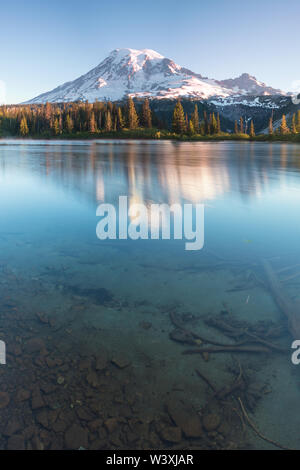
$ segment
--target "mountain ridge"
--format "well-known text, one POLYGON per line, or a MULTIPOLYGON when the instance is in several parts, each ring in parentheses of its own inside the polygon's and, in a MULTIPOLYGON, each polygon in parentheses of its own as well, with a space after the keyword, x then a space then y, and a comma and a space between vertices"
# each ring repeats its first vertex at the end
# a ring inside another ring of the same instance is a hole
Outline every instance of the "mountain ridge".
POLYGON ((252 95, 260 96, 273 95, 286 95, 283 91, 268 86, 249 74, 245 73, 233 79, 220 80, 210 79, 179 65, 172 60, 151 49, 137 49, 124 48, 113 50, 106 58, 90 71, 74 80, 66 82, 50 91, 39 95, 31 100, 26 101, 26 104, 52 102, 89 101, 116 101, 124 99, 126 96, 161 99, 183 98, 194 98, 206 100, 213 98, 223 98, 252 95))

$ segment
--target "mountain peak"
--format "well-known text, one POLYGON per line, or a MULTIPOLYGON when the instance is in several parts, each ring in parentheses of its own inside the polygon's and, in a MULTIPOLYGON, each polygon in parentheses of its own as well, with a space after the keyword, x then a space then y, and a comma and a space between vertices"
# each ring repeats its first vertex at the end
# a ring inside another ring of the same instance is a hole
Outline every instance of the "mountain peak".
POLYGON ((214 97, 221 97, 225 98, 234 95, 251 95, 280 94, 281 92, 265 85, 247 73, 243 73, 240 77, 221 81, 205 78, 201 75, 177 64, 172 60, 151 49, 118 48, 113 50, 101 63, 84 75, 73 81, 64 84, 47 93, 41 94, 27 103, 64 102, 79 100, 93 102, 97 100, 105 101, 109 100, 114 101, 121 100, 127 96, 138 97, 147 97, 161 99, 173 99, 181 97, 190 97, 200 99, 206 99, 214 97))
POLYGON ((227 87, 234 91, 236 94, 249 95, 270 95, 285 94, 281 90, 270 87, 265 84, 265 83, 258 81, 256 77, 251 75, 248 73, 243 73, 238 77, 233 79, 229 79, 225 80, 219 82, 222 86, 227 87))
POLYGON ((252 76, 248 73, 243 73, 237 78, 245 78, 252 79, 256 80, 256 77, 252 76))
POLYGON ((143 49, 141 50, 129 48, 117 48, 112 51, 109 55, 111 56, 112 55, 116 56, 117 55, 121 57, 123 56, 123 57, 128 55, 137 57, 143 55, 148 57, 151 59, 156 59, 154 58, 161 59, 165 57, 161 55, 161 54, 151 49, 143 49))

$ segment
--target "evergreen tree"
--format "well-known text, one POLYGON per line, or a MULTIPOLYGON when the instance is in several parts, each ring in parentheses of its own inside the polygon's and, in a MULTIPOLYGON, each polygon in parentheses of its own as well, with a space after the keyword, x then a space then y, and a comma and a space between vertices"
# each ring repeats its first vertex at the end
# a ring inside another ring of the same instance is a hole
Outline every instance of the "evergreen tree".
POLYGON ((292 123, 291 130, 293 134, 296 134, 297 132, 296 120, 296 116, 297 115, 293 114, 292 119, 292 123))
POLYGON ((284 115, 283 114, 280 128, 280 133, 284 135, 284 134, 288 134, 290 132, 288 126, 287 127, 286 116, 284 115))
POLYGON ((200 135, 204 136, 205 135, 206 125, 204 120, 202 120, 200 124, 199 129, 200 135))
POLYGON ((61 135, 63 127, 62 114, 60 113, 58 121, 59 127, 59 132, 61 135))
POLYGON ((221 129, 220 116, 218 112, 217 117, 217 134, 220 134, 221 133, 221 129))
POLYGON ((127 114, 128 128, 131 129, 136 129, 138 126, 138 118, 133 100, 130 96, 128 99, 127 108, 127 114))
POLYGON ((212 135, 217 134, 217 121, 215 117, 215 115, 216 114, 212 113, 210 121, 210 131, 212 135))
POLYGON ((89 130, 91 133, 95 133, 96 131, 96 123, 95 116, 94 112, 92 112, 89 120, 89 130))
POLYGON ((234 133, 237 134, 239 133, 238 127, 238 123, 236 119, 235 121, 234 128, 234 133))
POLYGON ((207 116, 207 112, 205 110, 204 113, 204 118, 205 130, 204 135, 209 135, 210 133, 210 127, 209 120, 207 116))
POLYGON ((240 133, 244 133, 244 121, 242 117, 240 117, 239 124, 239 131, 240 133))
POLYGON ((121 107, 118 107, 117 110, 117 119, 116 123, 117 127, 117 130, 122 130, 124 127, 124 121, 122 113, 122 111, 121 107))
POLYGON ((105 131, 111 132, 110 131, 112 130, 112 121, 111 112, 109 109, 106 111, 105 118, 105 131))
POLYGON ((192 114, 191 119, 194 129, 195 133, 198 133, 199 131, 199 118, 198 107, 196 103, 194 109, 194 110, 192 114))
POLYGON ((148 98, 146 98, 143 103, 142 107, 141 116, 141 122, 143 127, 147 128, 151 128, 152 126, 152 116, 151 112, 148 98))
POLYGON ((28 135, 29 131, 26 117, 24 116, 23 116, 20 123, 20 135, 24 137, 24 136, 28 135))
POLYGON ((73 120, 72 119, 69 113, 68 113, 66 118, 66 122, 65 125, 67 133, 72 133, 74 126, 73 120))
POLYGON ((110 112, 112 116, 113 110, 113 103, 110 101, 108 101, 107 104, 107 108, 110 112))
POLYGON ((193 123, 192 119, 191 119, 188 124, 188 134, 191 136, 195 134, 194 124, 193 123))
POLYGON ((269 122, 269 135, 273 135, 273 118, 271 115, 269 122))
POLYGON ((189 122, 188 116, 186 112, 185 117, 185 131, 187 131, 188 130, 189 122))
POLYGON ((296 129, 297 127, 297 132, 300 133, 300 110, 298 110, 297 115, 297 122, 296 129))
POLYGON ((50 123, 52 114, 52 108, 50 103, 48 102, 46 102, 44 110, 45 120, 49 122, 47 123, 50 123))
POLYGON ((100 110, 98 116, 98 129, 102 129, 102 110, 100 110))
POLYGON ((53 128, 54 135, 59 135, 60 133, 59 119, 57 117, 54 119, 53 128))
POLYGON ((178 100, 175 106, 173 114, 172 125, 172 130, 177 134, 182 134, 186 131, 185 118, 184 111, 182 106, 179 100, 178 100))
POLYGON ((255 137, 255 132, 253 120, 251 120, 250 126, 250 130, 249 134, 251 138, 255 137))

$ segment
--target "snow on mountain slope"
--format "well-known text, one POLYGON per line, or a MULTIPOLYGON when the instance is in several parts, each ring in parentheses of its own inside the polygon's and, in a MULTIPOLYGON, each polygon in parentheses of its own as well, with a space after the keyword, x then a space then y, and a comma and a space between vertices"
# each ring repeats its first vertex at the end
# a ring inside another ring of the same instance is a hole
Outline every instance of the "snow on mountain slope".
MULTIPOLYGON (((92 70, 73 81, 68 82, 27 102, 28 103, 63 102, 75 101, 79 100, 93 102, 97 100, 109 100, 113 101, 120 100, 128 95, 135 97, 151 97, 161 99, 165 98, 191 97, 201 99, 207 99, 213 97, 220 97, 224 98, 238 94, 238 90, 243 94, 248 93, 246 84, 251 80, 251 85, 258 87, 261 95, 264 84, 257 81, 253 82, 252 77, 248 80, 242 76, 237 79, 220 81, 204 78, 200 75, 180 66, 171 60, 152 50, 148 49, 139 50, 133 49, 116 49, 110 53, 108 57, 92 70)), ((250 87, 251 91, 255 89, 250 87)))
MULTIPOLYGON (((272 96, 268 96, 263 95, 257 96, 249 96, 241 95, 243 96, 238 96, 234 95, 236 96, 232 96, 225 98, 219 97, 210 99, 209 102, 216 106, 221 107, 241 105, 249 107, 274 109, 278 109, 282 106, 281 103, 272 96)), ((286 97, 282 100, 286 103, 286 97)))
POLYGON ((285 94, 281 90, 272 88, 268 86, 264 83, 259 81, 254 77, 246 73, 245 73, 240 76, 234 79, 230 79, 219 81, 218 82, 221 86, 230 88, 232 90, 237 94, 242 95, 248 94, 249 95, 272 95, 285 94))

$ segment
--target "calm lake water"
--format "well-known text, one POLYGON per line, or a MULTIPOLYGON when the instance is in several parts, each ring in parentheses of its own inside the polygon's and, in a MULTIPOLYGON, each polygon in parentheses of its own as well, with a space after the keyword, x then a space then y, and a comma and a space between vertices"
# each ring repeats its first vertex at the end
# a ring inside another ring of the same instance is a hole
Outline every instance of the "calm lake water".
POLYGON ((287 297, 297 306, 300 278, 300 146, 290 144, 248 143, 187 143, 132 141, 16 141, 0 140, 0 339, 6 342, 7 365, 0 365, 0 448, 56 449, 69 448, 104 449, 181 448, 277 448, 258 436, 249 425, 247 415, 263 435, 285 447, 300 449, 299 387, 300 367, 291 363, 291 336, 285 315, 277 306, 261 261, 267 259, 287 297), (136 203, 149 207, 153 203, 205 205, 204 248, 198 251, 185 251, 185 240, 99 240, 96 236, 97 208, 100 203, 110 203, 117 207, 119 196, 128 196, 129 207, 136 203), (251 346, 255 352, 226 351, 214 353, 220 345, 251 346), (210 349, 204 353, 182 354, 199 348, 210 349))

